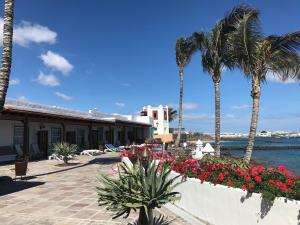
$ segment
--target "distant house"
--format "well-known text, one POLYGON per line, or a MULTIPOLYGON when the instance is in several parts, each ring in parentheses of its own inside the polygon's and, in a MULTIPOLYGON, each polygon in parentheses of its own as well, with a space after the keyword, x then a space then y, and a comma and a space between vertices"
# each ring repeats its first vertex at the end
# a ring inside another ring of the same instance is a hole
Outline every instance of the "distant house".
POLYGON ((152 134, 153 135, 162 135, 169 134, 169 115, 168 110, 169 110, 168 106, 164 106, 160 105, 158 107, 154 107, 149 105, 147 107, 143 107, 143 111, 140 114, 141 117, 148 117, 151 119, 153 127, 152 134))
POLYGON ((45 158, 50 154, 53 144, 62 141, 78 145, 80 149, 98 149, 99 145, 103 145, 107 143, 111 143, 117 145, 126 145, 132 143, 142 143, 146 138, 150 137, 150 133, 152 124, 147 122, 141 121, 137 118, 131 118, 124 116, 105 114, 91 111, 87 113, 63 108, 47 106, 14 100, 7 100, 3 112, 0 116, 0 161, 10 160, 12 156, 19 151, 19 154, 28 153, 34 157, 38 155, 45 158))

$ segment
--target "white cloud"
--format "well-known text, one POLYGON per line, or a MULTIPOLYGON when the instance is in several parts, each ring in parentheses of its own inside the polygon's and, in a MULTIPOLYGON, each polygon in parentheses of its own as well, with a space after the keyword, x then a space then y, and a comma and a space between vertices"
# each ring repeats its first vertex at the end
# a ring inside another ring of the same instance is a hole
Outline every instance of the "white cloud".
POLYGON ((72 71, 73 67, 73 65, 69 63, 69 61, 62 56, 58 54, 48 50, 46 54, 42 54, 40 57, 45 65, 55 70, 62 72, 63 74, 67 74, 72 71))
POLYGON ((19 96, 18 99, 19 101, 28 102, 28 99, 24 96, 19 96))
POLYGON ((199 114, 183 114, 183 119, 186 120, 209 120, 214 119, 214 115, 204 114, 206 113, 201 113, 199 114))
POLYGON ((19 85, 21 81, 19 80, 21 79, 16 78, 15 79, 11 79, 9 82, 10 85, 19 85))
POLYGON ((246 109, 251 107, 252 106, 245 104, 241 104, 243 105, 234 105, 230 107, 230 109, 237 110, 242 109, 246 109))
MULTIPOLYGON (((17 44, 24 47, 28 46, 31 43, 43 43, 54 44, 57 40, 57 33, 51 30, 47 27, 37 24, 33 24, 29 22, 23 21, 20 24, 15 26, 14 29, 13 41, 17 44)), ((3 18, 0 17, 0 45, 2 45, 3 37, 3 25, 4 23, 3 18)))
POLYGON ((122 108, 124 108, 126 106, 125 103, 116 102, 115 105, 116 106, 122 108))
POLYGON ((286 84, 299 83, 294 79, 289 78, 284 81, 280 80, 276 74, 273 74, 273 73, 269 71, 266 76, 266 80, 271 82, 280 83, 286 84))
MULTIPOLYGON (((185 102, 184 104, 183 102, 182 108, 185 110, 193 110, 198 108, 199 107, 198 103, 189 102, 185 102)), ((177 104, 169 103, 171 104, 167 104, 168 106, 174 108, 178 109, 179 105, 177 104)))
POLYGON ((64 100, 69 101, 73 99, 73 97, 72 97, 60 92, 55 92, 54 94, 59 97, 63 99, 64 100))
POLYGON ((55 75, 51 74, 49 74, 47 75, 42 72, 40 72, 38 76, 36 81, 42 85, 52 87, 59 86, 60 84, 59 80, 58 79, 55 75))

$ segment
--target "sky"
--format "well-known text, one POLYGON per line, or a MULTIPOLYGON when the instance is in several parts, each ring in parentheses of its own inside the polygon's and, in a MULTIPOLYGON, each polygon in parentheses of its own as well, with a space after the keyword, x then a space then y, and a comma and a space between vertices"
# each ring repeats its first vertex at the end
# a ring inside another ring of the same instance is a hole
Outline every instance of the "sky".
MULTIPOLYGON (((192 0, 187 1, 171 0, 100 0, 44 0, 40 1, 26 0, 15 0, 15 6, 13 59, 10 84, 8 94, 8 99, 18 99, 42 104, 59 106, 84 111, 95 108, 101 112, 125 114, 135 114, 147 105, 168 105, 178 108, 179 96, 179 81, 178 70, 175 60, 175 43, 177 38, 189 36, 196 31, 209 31, 225 13, 237 4, 244 3, 259 8, 261 15, 261 25, 265 34, 282 34, 300 29, 300 0, 236 1, 232 0, 222 1, 212 0, 208 1, 192 0)), ((203 72, 200 62, 200 55, 196 54, 185 70, 184 80, 183 115, 183 126, 188 130, 203 132, 214 132, 214 89, 211 77, 203 72)), ((282 83, 271 77, 262 87, 261 105, 258 130, 279 130, 300 131, 300 85, 292 81, 282 83)), ((251 116, 251 99, 250 94, 251 82, 244 77, 242 72, 238 70, 231 71, 225 70, 222 75, 221 84, 221 132, 248 132, 251 116)), ((1 2, 0 29, 3 25, 3 2, 1 2)), ((177 120, 170 125, 176 128, 177 120)))

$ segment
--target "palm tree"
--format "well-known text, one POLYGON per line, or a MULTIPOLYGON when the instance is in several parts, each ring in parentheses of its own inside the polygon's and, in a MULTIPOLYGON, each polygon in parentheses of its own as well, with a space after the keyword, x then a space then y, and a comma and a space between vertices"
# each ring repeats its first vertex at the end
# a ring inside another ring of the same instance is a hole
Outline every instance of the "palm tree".
POLYGON ((178 115, 177 110, 176 110, 171 107, 169 107, 168 110, 168 116, 169 122, 171 122, 175 120, 176 119, 178 115))
POLYGON ((201 32, 197 32, 193 34, 194 39, 197 44, 196 44, 201 52, 202 58, 202 66, 204 71, 211 75, 214 83, 215 97, 215 146, 216 156, 220 158, 220 88, 221 74, 222 70, 226 67, 230 69, 234 68, 234 58, 227 43, 227 38, 229 33, 234 31, 234 26, 235 22, 245 14, 249 12, 249 9, 243 5, 233 8, 223 19, 219 21, 213 29, 209 33, 201 32))
POLYGON ((0 114, 3 110, 6 96, 9 83, 9 79, 11 67, 12 49, 13 27, 14 5, 14 0, 5 0, 4 11, 4 22, 3 37, 2 58, 0 72, 0 114))
POLYGON ((259 24, 259 13, 256 9, 252 9, 250 13, 239 19, 235 24, 235 31, 230 34, 229 41, 232 45, 231 47, 234 52, 236 61, 239 67, 243 70, 245 75, 252 81, 252 86, 251 95, 253 103, 252 104, 252 114, 251 123, 248 142, 244 157, 244 162, 249 163, 251 158, 256 133, 259 110, 259 105, 261 93, 261 83, 266 81, 266 76, 268 72, 271 72, 280 79, 284 80, 290 77, 295 78, 300 76, 300 59, 299 55, 300 47, 300 31, 279 36, 273 35, 265 37, 262 35, 259 24))
POLYGON ((179 38, 176 43, 176 62, 179 68, 180 87, 179 106, 179 111, 178 128, 178 132, 177 137, 175 142, 175 146, 179 146, 181 136, 182 124, 182 107, 183 87, 183 71, 185 66, 187 66, 191 59, 192 54, 197 50, 197 47, 194 42, 191 38, 179 38))

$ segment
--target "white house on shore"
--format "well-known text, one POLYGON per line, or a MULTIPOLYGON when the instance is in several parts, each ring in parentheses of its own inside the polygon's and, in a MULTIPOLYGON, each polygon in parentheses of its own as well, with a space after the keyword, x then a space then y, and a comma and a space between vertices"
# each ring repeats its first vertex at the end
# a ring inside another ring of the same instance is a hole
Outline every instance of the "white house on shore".
POLYGON ((135 117, 105 114, 97 112, 82 112, 63 108, 40 105, 22 101, 12 100, 7 100, 2 114, 0 114, 0 161, 14 160, 16 153, 28 154, 33 158, 38 157, 45 158, 51 153, 52 145, 55 143, 64 141, 73 144, 77 144, 80 149, 98 149, 99 145, 103 145, 107 143, 118 145, 127 145, 133 143, 142 143, 151 136, 152 121, 139 116, 135 117))
POLYGON ((143 111, 141 113, 141 117, 149 117, 152 119, 153 127, 153 135, 162 135, 169 134, 169 110, 168 106, 159 105, 158 107, 153 107, 149 105, 145 107, 143 107, 143 111))

